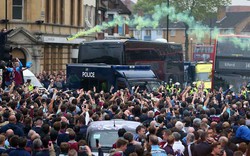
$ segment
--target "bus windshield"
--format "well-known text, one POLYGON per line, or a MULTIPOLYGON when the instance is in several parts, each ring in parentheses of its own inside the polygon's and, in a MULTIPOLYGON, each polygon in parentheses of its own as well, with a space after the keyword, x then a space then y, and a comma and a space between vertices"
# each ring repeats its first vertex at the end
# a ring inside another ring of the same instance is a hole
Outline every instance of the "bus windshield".
POLYGON ((213 74, 212 82, 213 88, 217 90, 221 87, 224 89, 228 89, 229 85, 234 85, 233 90, 238 93, 240 90, 242 86, 246 86, 249 81, 250 83, 250 36, 230 35, 226 36, 219 36, 216 42, 217 44, 215 48, 215 58, 213 66, 213 74))
POLYGON ((196 81, 210 81, 210 78, 209 77, 211 73, 207 72, 209 73, 196 73, 196 81))
POLYGON ((249 48, 250 50, 250 38, 242 37, 223 37, 219 39, 217 43, 217 56, 232 57, 250 57, 249 48))

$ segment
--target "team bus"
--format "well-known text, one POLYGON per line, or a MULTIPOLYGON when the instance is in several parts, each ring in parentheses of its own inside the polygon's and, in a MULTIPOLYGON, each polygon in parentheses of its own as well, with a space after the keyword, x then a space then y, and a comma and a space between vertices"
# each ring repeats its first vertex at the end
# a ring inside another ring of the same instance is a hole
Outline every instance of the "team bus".
POLYGON ((112 65, 150 65, 152 69, 159 79, 168 82, 171 78, 175 82, 183 83, 184 75, 184 67, 182 46, 181 44, 171 43, 166 43, 154 41, 149 41, 127 40, 97 40, 95 41, 82 43, 79 48, 78 63, 104 63, 112 65))
POLYGON ((212 60, 213 46, 214 45, 195 45, 193 53, 193 59, 191 59, 195 62, 202 61, 210 61, 212 60))
POLYGON ((217 90, 221 87, 224 89, 228 89, 229 85, 233 85, 233 88, 235 92, 239 92, 242 85, 247 85, 247 84, 250 80, 250 36, 234 35, 219 35, 215 42, 214 55, 215 53, 213 64, 212 78, 213 76, 212 84, 212 88, 217 90))

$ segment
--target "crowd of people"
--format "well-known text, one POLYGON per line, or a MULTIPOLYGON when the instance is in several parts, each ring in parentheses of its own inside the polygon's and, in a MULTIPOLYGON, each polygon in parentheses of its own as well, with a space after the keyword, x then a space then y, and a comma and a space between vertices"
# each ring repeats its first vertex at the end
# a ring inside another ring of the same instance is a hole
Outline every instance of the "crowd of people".
MULTIPOLYGON (((17 85, 14 80, 5 88, 0 89, 0 155, 7 155, 44 156, 48 155, 63 156, 92 155, 91 149, 86 142, 86 134, 89 123, 95 121, 104 120, 121 119, 135 121, 142 123, 136 129, 136 135, 124 129, 117 130, 119 137, 113 146, 110 155, 117 156, 172 156, 250 156, 250 108, 249 101, 243 93, 236 94, 231 90, 232 86, 223 91, 222 88, 218 91, 210 92, 204 90, 203 86, 188 86, 181 90, 178 86, 167 87, 162 85, 156 92, 137 92, 137 89, 131 94, 128 89, 115 91, 111 89, 109 92, 97 92, 95 88, 88 90, 81 89, 73 90, 67 90, 65 72, 54 72, 50 74, 44 72, 36 76, 47 90, 41 90, 27 82, 17 85)), ((99 143, 99 155, 103 155, 102 147, 99 143)))

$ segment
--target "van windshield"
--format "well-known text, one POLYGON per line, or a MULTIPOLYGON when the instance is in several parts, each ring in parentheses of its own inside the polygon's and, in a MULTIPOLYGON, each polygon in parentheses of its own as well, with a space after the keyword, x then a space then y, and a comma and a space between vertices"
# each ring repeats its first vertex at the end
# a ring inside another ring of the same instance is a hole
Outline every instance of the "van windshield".
POLYGON ((136 86, 134 87, 139 86, 139 91, 142 91, 147 90, 148 92, 157 91, 160 86, 160 82, 158 81, 146 81, 148 80, 142 81, 144 80, 140 81, 130 80, 129 83, 131 87, 136 86))

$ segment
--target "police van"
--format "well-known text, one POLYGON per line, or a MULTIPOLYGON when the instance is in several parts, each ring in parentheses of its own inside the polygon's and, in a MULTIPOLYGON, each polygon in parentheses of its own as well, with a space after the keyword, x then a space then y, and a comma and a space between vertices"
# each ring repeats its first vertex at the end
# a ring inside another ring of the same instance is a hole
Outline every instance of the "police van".
POLYGON ((85 90, 89 90, 94 88, 92 87, 96 87, 96 90, 99 91, 103 90, 105 92, 109 91, 112 85, 115 91, 116 90, 128 88, 131 92, 133 87, 139 86, 139 90, 155 91, 160 87, 161 81, 157 79, 157 78, 153 71, 151 70, 149 65, 138 65, 134 66, 128 65, 117 65, 95 64, 67 64, 67 84, 70 89, 77 89, 82 88, 85 90))

